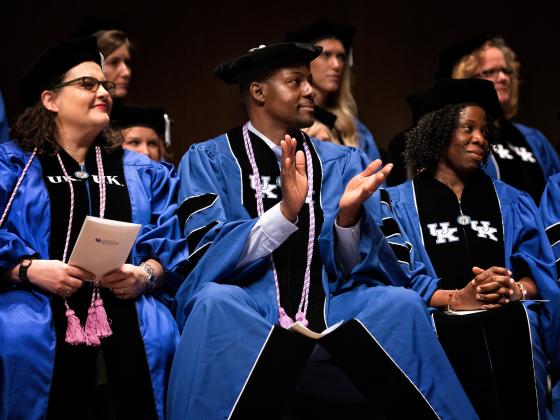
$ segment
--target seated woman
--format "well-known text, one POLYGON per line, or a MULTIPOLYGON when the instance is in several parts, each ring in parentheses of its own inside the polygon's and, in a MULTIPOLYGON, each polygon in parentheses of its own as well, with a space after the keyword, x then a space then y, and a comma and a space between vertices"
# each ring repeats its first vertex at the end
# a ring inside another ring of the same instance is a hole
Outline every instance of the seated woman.
MULTIPOLYGON (((551 143, 539 130, 514 121, 518 109, 521 65, 514 51, 501 36, 490 34, 483 34, 462 41, 447 48, 440 52, 436 80, 449 78, 458 79, 479 78, 493 82, 504 114, 499 120, 500 132, 484 170, 490 176, 501 180, 512 186, 528 193, 538 205, 548 177, 560 171, 560 158, 551 143)), ((389 147, 391 158, 397 168, 393 172, 393 179, 389 181, 389 185, 394 185, 405 180, 406 175, 402 168, 401 154, 404 150, 404 144, 401 133, 392 140, 389 147), (397 172, 402 175, 396 177, 397 172)), ((418 104, 411 103, 407 97, 414 117, 413 124, 417 121, 418 113, 421 109, 414 109, 418 104)))
POLYGON ((479 416, 486 418, 546 418, 547 365, 558 366, 558 330, 556 312, 559 302, 559 292, 554 280, 551 254, 533 202, 529 195, 491 178, 481 170, 489 154, 489 146, 497 137, 495 122, 501 115, 501 107, 491 82, 477 79, 439 81, 423 96, 424 105, 430 110, 407 135, 406 161, 416 175, 412 181, 382 191, 379 195, 381 210, 384 214, 383 229, 402 266, 410 275, 410 287, 417 291, 433 309, 438 336, 479 416), (457 311, 478 311, 469 315, 457 316, 457 311), (551 300, 543 304, 532 302, 536 298, 551 300))
POLYGON ((311 137, 313 137, 322 141, 333 142, 338 142, 335 134, 336 130, 335 125, 337 119, 336 115, 319 107, 315 106, 314 111, 314 122, 312 126, 304 130, 311 137))
POLYGON ((95 32, 98 48, 105 58, 105 63, 103 71, 107 79, 114 82, 117 85, 114 93, 114 98, 121 101, 125 99, 129 92, 129 86, 132 74, 131 57, 131 53, 132 45, 127 35, 124 31, 117 29, 104 29, 95 32))
MULTIPOLYGON (((95 32, 97 39, 98 48, 105 58, 105 65, 103 70, 106 78, 116 84, 116 88, 113 97, 115 101, 115 109, 119 105, 123 104, 127 97, 132 76, 132 71, 131 50, 133 50, 133 45, 124 31, 117 29, 102 29, 95 32)), ((159 136, 157 138, 159 158, 153 160, 162 161, 168 161, 172 158, 172 154, 168 151, 171 145, 169 133, 169 127, 170 121, 166 114, 162 114, 162 118, 165 118, 164 130, 158 132, 159 136)), ((125 144, 127 144, 127 139, 125 135, 125 144)), ((158 128, 163 124, 158 124, 158 128)))
POLYGON ((111 114, 112 123, 114 128, 120 130, 123 137, 123 148, 146 155, 151 159, 155 161, 168 161, 171 156, 167 151, 166 146, 171 145, 170 132, 170 125, 171 121, 162 108, 150 108, 120 104, 115 106, 111 114))
POLYGON ((13 127, 16 141, 0 144, 0 208, 3 212, 0 222, 0 369, 0 418, 137 418, 150 419, 163 418, 168 373, 178 337, 176 324, 168 308, 153 297, 153 292, 164 284, 164 268, 180 255, 181 242, 172 240, 177 229, 176 218, 167 218, 163 212, 172 212, 177 183, 174 175, 165 167, 143 156, 121 149, 119 135, 108 128, 115 84, 105 79, 95 37, 60 42, 44 53, 19 83, 26 108, 13 127), (141 229, 128 261, 119 269, 100 278, 67 262, 86 215, 141 224, 141 229))
POLYGON ((323 18, 295 31, 286 33, 285 41, 310 43, 323 48, 322 54, 310 63, 310 67, 313 79, 313 86, 316 92, 315 102, 316 106, 316 116, 326 110, 337 116, 331 140, 336 143, 360 148, 371 161, 380 158, 380 153, 372 134, 366 126, 357 119, 358 112, 357 105, 351 89, 352 85, 352 57, 351 52, 355 31, 353 27, 336 24, 323 18))

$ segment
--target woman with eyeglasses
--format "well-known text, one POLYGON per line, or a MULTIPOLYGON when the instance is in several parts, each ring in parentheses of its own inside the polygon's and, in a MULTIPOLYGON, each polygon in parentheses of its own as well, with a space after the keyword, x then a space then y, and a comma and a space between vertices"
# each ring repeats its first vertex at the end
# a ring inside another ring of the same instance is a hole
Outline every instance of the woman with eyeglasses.
POLYGON ((486 169, 488 174, 530 194, 538 205, 548 177, 560 171, 560 158, 547 138, 538 130, 512 121, 518 111, 520 65, 515 53, 501 36, 484 34, 464 41, 440 52, 440 65, 436 78, 450 77, 455 79, 478 78, 493 81, 503 112, 503 117, 499 122, 501 133, 498 141, 494 147, 486 169))
POLYGON ((109 118, 116 86, 105 78, 95 37, 60 42, 45 52, 20 81, 20 91, 27 107, 14 126, 14 141, 0 145, 0 209, 3 213, 0 220, 0 383, 0 418, 44 418, 57 419, 132 418, 163 419, 167 376, 177 340, 177 328, 169 309, 155 297, 164 294, 165 267, 181 256, 183 245, 178 238, 175 219, 166 217, 165 212, 174 213, 176 178, 166 167, 144 156, 121 149, 121 137, 109 128, 109 118), (120 269, 100 277, 67 263, 86 215, 143 225, 128 260, 120 269))
MULTIPOLYGON (((539 130, 512 121, 518 111, 520 64, 514 52, 501 36, 483 34, 466 40, 451 46, 439 53, 439 67, 435 76, 436 80, 452 78, 457 79, 479 78, 492 81, 497 93, 504 115, 498 122, 500 129, 500 135, 492 149, 484 169, 486 173, 530 194, 534 201, 538 204, 548 177, 560 171, 560 159, 556 151, 547 138, 539 130)), ((396 185, 406 180, 407 176, 402 156, 405 145, 403 133, 399 133, 390 143, 389 150, 391 160, 396 165, 388 181, 389 185, 396 185)), ((407 97, 415 124, 424 113, 422 104, 415 99, 418 93, 413 93, 407 97)))

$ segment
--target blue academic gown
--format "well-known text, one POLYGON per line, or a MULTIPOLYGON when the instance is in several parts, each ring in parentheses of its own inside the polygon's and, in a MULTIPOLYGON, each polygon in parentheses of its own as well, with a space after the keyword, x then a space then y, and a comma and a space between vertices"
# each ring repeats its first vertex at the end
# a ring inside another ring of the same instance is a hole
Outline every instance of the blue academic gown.
MULTIPOLYGON (((224 419, 231 415, 253 368, 278 318, 273 275, 269 258, 262 258, 240 269, 236 268, 250 232, 258 219, 251 218, 242 203, 241 172, 225 134, 212 140, 191 146, 180 164, 180 201, 191 200, 193 204, 185 224, 185 233, 191 237, 205 231, 190 254, 199 261, 177 292, 178 309, 177 318, 182 334, 173 364, 169 386, 167 412, 170 419, 224 419)), ((326 297, 323 312, 326 326, 330 326, 341 320, 357 319, 428 402, 434 412, 442 418, 477 418, 475 413, 437 340, 425 305, 415 293, 398 286, 403 275, 370 211, 365 211, 361 221, 360 262, 348 276, 341 272, 334 260, 334 220, 338 211, 338 202, 348 181, 368 164, 363 153, 355 149, 312 140, 322 165, 322 187, 320 205, 324 213, 324 223, 319 237, 320 253, 323 263, 322 284, 326 297)))
MULTIPOLYGON (((514 123, 514 126, 522 133, 531 149, 534 156, 542 170, 545 181, 552 175, 560 172, 560 157, 548 139, 544 135, 542 132, 535 128, 529 127, 519 123, 514 123)), ((489 158, 484 168, 484 170, 491 178, 500 179, 497 166, 496 165, 493 158, 489 158)))
POLYGON ((381 159, 381 155, 378 148, 375 140, 372 134, 369 130, 363 123, 356 119, 357 136, 358 140, 358 146, 366 155, 370 162, 377 159, 381 159))
MULTIPOLYGON (((556 278, 558 281, 558 276, 560 265, 560 243, 559 239, 560 233, 560 174, 556 174, 549 178, 540 203, 540 216, 552 249, 556 263, 556 278)), ((555 418, 560 418, 560 382, 557 381, 552 392, 553 406, 552 408, 555 418)), ((553 379, 558 379, 558 375, 557 377, 553 379)))
MULTIPOLYGON (((0 395, 0 418, 13 418, 40 419, 46 416, 55 355, 56 340, 49 295, 37 289, 27 290, 14 286, 0 292, 0 395)), ((124 172, 130 197, 132 221, 143 225, 131 253, 131 263, 136 265, 151 257, 159 259, 164 266, 171 265, 183 257, 181 253, 184 248, 176 219, 164 215, 172 211, 177 185, 177 178, 164 167, 139 154, 125 150, 123 158, 124 172), (155 228, 161 215, 162 222, 155 228)), ((19 263, 23 256, 36 254, 38 259, 49 259, 50 215, 51 205, 48 192, 44 183, 39 159, 35 158, 19 189, 7 219, 0 229, 0 276, 19 263)), ((135 300, 141 333, 144 343, 158 417, 164 419, 166 391, 169 370, 178 338, 178 329, 171 313, 166 306, 151 295, 142 294, 135 300)), ((12 141, 0 145, 0 209, 4 209, 16 182, 31 154, 23 151, 12 141)))
MULTIPOLYGON (((539 303, 528 300, 524 304, 530 324, 533 353, 533 361, 539 407, 541 418, 546 418, 547 369, 557 372, 560 365, 560 320, 558 311, 560 307, 560 290, 554 280, 555 276, 554 260, 534 203, 530 196, 498 180, 493 180, 500 206, 503 224, 504 252, 506 267, 511 270, 513 261, 519 259, 525 262, 539 291, 540 299, 551 300, 545 303, 539 303)), ((408 260, 401 258, 400 263, 404 270, 409 275, 411 288, 419 293, 428 305, 433 294, 438 288, 439 281, 423 243, 421 228, 415 200, 413 182, 409 181, 386 189, 390 197, 390 205, 382 199, 382 192, 377 192, 374 197, 379 205, 378 209, 383 219, 395 219, 401 231, 387 239, 399 248, 408 250, 408 260)))
POLYGON ((560 174, 557 174, 549 178, 540 203, 540 213, 542 221, 547 233, 555 257, 557 269, 559 267, 560 257, 560 243, 558 240, 558 232, 560 232, 560 174))

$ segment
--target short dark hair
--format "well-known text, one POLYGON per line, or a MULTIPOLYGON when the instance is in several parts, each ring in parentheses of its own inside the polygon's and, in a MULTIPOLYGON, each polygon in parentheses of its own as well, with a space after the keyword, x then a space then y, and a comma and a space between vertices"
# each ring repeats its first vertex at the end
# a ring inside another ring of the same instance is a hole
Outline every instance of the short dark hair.
MULTIPOLYGON (((459 115, 467 106, 476 105, 468 103, 452 104, 424 115, 418 122, 417 125, 405 133, 406 145, 404 156, 406 165, 416 174, 422 171, 433 171, 436 167, 437 163, 450 142, 454 132, 457 128, 459 123, 459 115)), ((486 120, 488 128, 487 140, 490 145, 496 143, 499 135, 499 130, 494 119, 490 115, 486 114, 486 120)))

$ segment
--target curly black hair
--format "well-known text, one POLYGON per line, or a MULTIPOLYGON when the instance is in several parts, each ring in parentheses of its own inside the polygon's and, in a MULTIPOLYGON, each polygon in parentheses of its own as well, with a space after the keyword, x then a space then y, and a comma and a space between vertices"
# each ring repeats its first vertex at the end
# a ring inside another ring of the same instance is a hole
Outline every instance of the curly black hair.
MULTIPOLYGON (((445 151, 451 140, 453 134, 459 124, 459 114, 468 106, 477 104, 463 103, 461 104, 451 104, 423 116, 418 122, 416 126, 405 133, 406 143, 406 147, 403 155, 406 165, 416 174, 422 171, 433 171, 438 163, 443 151, 445 151)), ((499 135, 499 129, 494 118, 487 114, 487 123, 488 129, 487 140, 490 145, 496 143, 499 135)))

